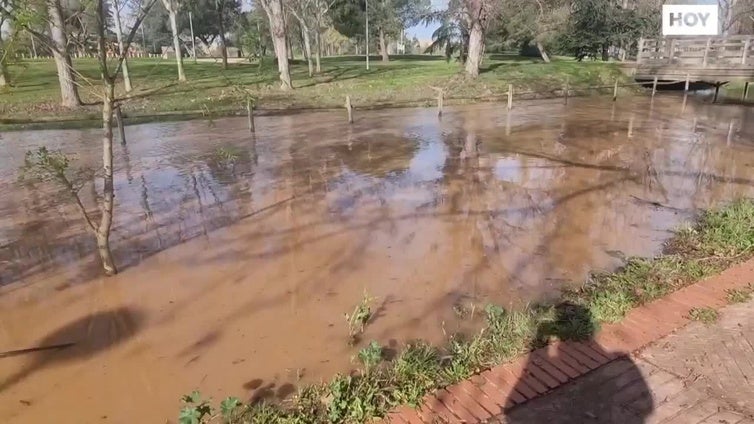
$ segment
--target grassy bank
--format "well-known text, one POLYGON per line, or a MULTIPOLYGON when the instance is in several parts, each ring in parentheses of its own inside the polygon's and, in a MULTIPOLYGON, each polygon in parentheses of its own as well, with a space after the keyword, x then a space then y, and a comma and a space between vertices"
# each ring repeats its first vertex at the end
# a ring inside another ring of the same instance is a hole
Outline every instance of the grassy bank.
MULTIPOLYGON (((309 78, 305 62, 297 61, 292 65, 293 91, 285 92, 279 91, 276 64, 269 58, 261 63, 232 63, 226 71, 219 64, 203 62, 195 64, 189 59, 185 63, 188 83, 177 83, 174 61, 155 59, 136 59, 130 61, 130 71, 135 89, 123 107, 125 114, 132 117, 174 113, 225 114, 236 112, 245 107, 245 97, 248 93, 257 99, 257 107, 261 109, 298 109, 343 107, 345 95, 350 95, 355 107, 393 106, 435 104, 436 92, 432 87, 443 88, 446 92, 447 103, 470 102, 503 97, 509 83, 514 84, 517 93, 536 91, 544 94, 561 89, 567 78, 571 87, 612 85, 616 78, 626 79, 615 63, 579 62, 562 58, 547 65, 538 59, 503 55, 491 55, 486 58, 479 78, 471 81, 465 78, 460 64, 446 61, 440 56, 394 56, 387 64, 374 57, 369 70, 365 70, 363 57, 332 57, 323 59, 321 73, 309 78)), ((99 113, 96 104, 73 110, 61 108, 54 63, 50 60, 29 60, 10 66, 13 87, 0 92, 0 124, 10 125, 46 121, 99 119, 99 113)), ((73 65, 82 76, 82 98, 87 103, 96 103, 99 71, 95 59, 77 59, 73 65)))
MULTIPOLYGON (((187 406, 182 412, 182 423, 207 422, 213 417, 219 421, 271 424, 296 423, 359 423, 384 414, 393 407, 402 404, 418 405, 422 397, 431 390, 452 384, 489 367, 503 363, 529 350, 545 344, 551 338, 576 340, 590 337, 602 323, 618 321, 631 309, 754 256, 754 200, 742 200, 702 214, 694 225, 679 229, 666 244, 663 254, 653 258, 629 258, 624 266, 614 272, 593 275, 579 288, 566 291, 558 304, 536 305, 521 311, 509 311, 491 304, 485 308, 485 324, 482 330, 469 337, 451 336, 444 347, 435 347, 419 341, 408 344, 392 358, 387 359, 381 347, 375 341, 365 346, 357 355, 363 366, 359 371, 348 375, 337 375, 329 383, 304 387, 295 398, 281 405, 263 403, 249 406, 243 405, 235 398, 227 398, 216 412, 196 394, 186 397, 187 406)), ((728 297, 732 303, 750 298, 753 285, 749 290, 730 292, 728 297)), ((363 303, 356 307, 361 315, 369 309, 363 303)))

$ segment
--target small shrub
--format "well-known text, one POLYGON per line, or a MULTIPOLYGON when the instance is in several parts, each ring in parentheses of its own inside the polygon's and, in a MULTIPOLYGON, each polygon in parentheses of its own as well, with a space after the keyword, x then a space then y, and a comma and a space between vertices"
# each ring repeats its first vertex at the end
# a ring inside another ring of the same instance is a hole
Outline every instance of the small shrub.
POLYGON ((199 391, 193 391, 191 394, 183 396, 181 400, 185 405, 181 410, 178 420, 180 424, 202 424, 208 422, 212 417, 213 410, 208 400, 203 400, 199 391))
POLYGON ((727 290, 727 301, 730 303, 743 303, 751 300, 754 293, 754 284, 750 284, 744 288, 738 289, 733 289, 727 290))
POLYGON ((694 308, 689 311, 689 318, 692 320, 699 321, 703 323, 708 325, 712 324, 716 322, 718 318, 718 312, 714 309, 707 307, 701 308, 694 308))
POLYGON ((382 347, 376 341, 372 341, 369 345, 359 351, 358 356, 359 359, 366 369, 368 371, 380 363, 382 359, 382 347))
POLYGON ((345 318, 347 323, 349 334, 349 344, 355 344, 358 340, 359 335, 362 334, 372 315, 371 304, 374 299, 368 295, 365 291, 364 294, 359 304, 355 306, 351 314, 345 314, 345 318))

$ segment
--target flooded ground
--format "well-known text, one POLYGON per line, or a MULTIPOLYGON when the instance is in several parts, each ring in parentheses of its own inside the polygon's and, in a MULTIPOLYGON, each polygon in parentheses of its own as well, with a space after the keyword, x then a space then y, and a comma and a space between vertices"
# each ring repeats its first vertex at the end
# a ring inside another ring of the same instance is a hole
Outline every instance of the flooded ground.
MULTIPOLYGON (((75 165, 96 167, 101 157, 98 130, 3 133, 0 141, 0 351, 10 351, 63 344, 68 348, 0 356, 0 415, 8 422, 95 423, 164 422, 177 416, 180 396, 196 388, 216 399, 232 394, 247 399, 288 396, 300 382, 319 381, 352 367, 351 357, 370 339, 392 347, 419 336, 438 343, 455 330, 472 328, 469 316, 489 302, 510 306, 552 298, 568 282, 582 280, 590 270, 614 268, 624 256, 656 254, 672 229, 699 210, 754 192, 754 117, 751 110, 737 106, 711 106, 660 96, 651 105, 647 99, 573 99, 566 108, 559 102, 520 103, 509 115, 498 103, 447 109, 440 122, 432 108, 357 112, 354 126, 346 125, 344 113, 321 113, 257 119, 257 137, 247 134, 245 118, 128 126, 128 147, 116 146, 116 214, 112 245, 122 273, 110 279, 101 278, 92 238, 69 200, 45 185, 18 184, 18 172, 26 151, 42 145, 76 154, 75 165), (351 311, 365 292, 374 297, 375 314, 360 346, 348 347, 344 314, 351 311)), ((86 203, 93 206, 96 187, 90 182, 80 191, 86 203)))

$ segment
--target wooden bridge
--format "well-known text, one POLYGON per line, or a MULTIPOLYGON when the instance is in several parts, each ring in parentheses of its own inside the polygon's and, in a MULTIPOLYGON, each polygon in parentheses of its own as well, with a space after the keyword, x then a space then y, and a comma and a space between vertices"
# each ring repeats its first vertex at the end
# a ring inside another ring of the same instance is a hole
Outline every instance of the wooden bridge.
POLYGON ((639 40, 634 77, 638 80, 652 80, 656 78, 662 81, 682 81, 705 82, 716 85, 731 81, 754 81, 754 35, 744 36, 708 37, 689 37, 646 39, 639 40))

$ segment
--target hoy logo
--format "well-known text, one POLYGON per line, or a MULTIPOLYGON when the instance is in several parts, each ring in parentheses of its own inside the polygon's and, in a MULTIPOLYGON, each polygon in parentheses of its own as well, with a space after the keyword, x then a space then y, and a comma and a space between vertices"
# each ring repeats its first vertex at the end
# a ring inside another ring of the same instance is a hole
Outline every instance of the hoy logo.
POLYGON ((662 15, 663 29, 663 35, 718 35, 719 31, 718 14, 718 5, 663 5, 662 15))

